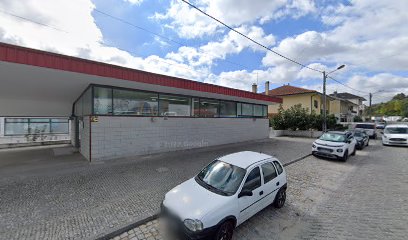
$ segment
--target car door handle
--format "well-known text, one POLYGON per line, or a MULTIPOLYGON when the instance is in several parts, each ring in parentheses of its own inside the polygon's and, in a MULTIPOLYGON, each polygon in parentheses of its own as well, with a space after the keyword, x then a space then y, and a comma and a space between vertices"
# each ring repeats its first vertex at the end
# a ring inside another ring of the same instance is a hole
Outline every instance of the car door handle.
POLYGON ((259 195, 263 195, 264 192, 262 191, 260 191, 259 195))
POLYGON ((278 182, 277 181, 276 186, 279 186, 280 184, 280 182, 278 182))

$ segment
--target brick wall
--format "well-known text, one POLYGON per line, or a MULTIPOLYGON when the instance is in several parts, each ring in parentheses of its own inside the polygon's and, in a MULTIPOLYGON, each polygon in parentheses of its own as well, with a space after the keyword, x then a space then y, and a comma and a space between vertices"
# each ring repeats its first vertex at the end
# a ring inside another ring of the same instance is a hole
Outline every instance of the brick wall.
MULTIPOLYGON (((269 136, 268 119, 234 118, 181 118, 135 117, 99 117, 97 122, 92 122, 92 144, 91 149, 92 161, 102 160, 139 155, 195 148, 230 143, 266 138, 269 136)), ((81 146, 86 142, 81 141, 81 146)))

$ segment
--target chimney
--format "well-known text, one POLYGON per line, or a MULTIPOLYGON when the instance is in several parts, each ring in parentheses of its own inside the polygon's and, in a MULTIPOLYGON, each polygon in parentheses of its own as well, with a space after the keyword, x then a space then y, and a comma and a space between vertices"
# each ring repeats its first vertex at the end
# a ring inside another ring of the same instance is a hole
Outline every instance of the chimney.
POLYGON ((334 96, 337 97, 337 91, 334 91, 334 96))
POLYGON ((252 86, 252 91, 253 93, 257 93, 257 84, 254 83, 252 86))
POLYGON ((265 84, 265 95, 269 95, 269 89, 270 89, 269 85, 269 81, 266 81, 265 84))

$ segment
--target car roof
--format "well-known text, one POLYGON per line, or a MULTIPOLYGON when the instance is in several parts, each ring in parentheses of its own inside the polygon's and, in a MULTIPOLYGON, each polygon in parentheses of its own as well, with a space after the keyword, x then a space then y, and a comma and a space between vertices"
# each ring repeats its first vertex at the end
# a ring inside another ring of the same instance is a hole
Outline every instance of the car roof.
POLYGON ((348 132, 338 131, 329 131, 326 133, 339 134, 344 135, 348 132))
POLYGON ((408 125, 402 124, 389 124, 391 125, 387 125, 386 128, 396 127, 401 128, 408 128, 408 125))
POLYGON ((234 153, 220 157, 218 160, 237 166, 245 169, 251 165, 257 162, 268 159, 272 158, 272 156, 266 154, 250 151, 244 151, 240 152, 234 153))

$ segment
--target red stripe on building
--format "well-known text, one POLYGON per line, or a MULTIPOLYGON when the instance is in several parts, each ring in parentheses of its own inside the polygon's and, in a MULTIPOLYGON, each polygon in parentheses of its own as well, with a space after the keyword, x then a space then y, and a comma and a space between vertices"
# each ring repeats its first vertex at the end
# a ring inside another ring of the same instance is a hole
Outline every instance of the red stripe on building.
POLYGON ((22 64, 53 69, 73 72, 125 80, 158 85, 162 86, 206 92, 245 98, 260 100, 278 103, 282 103, 282 99, 280 98, 250 92, 231 88, 179 78, 127 68, 110 64, 93 61, 44 51, 12 45, 4 43, 0 43, 0 61, 22 64))

